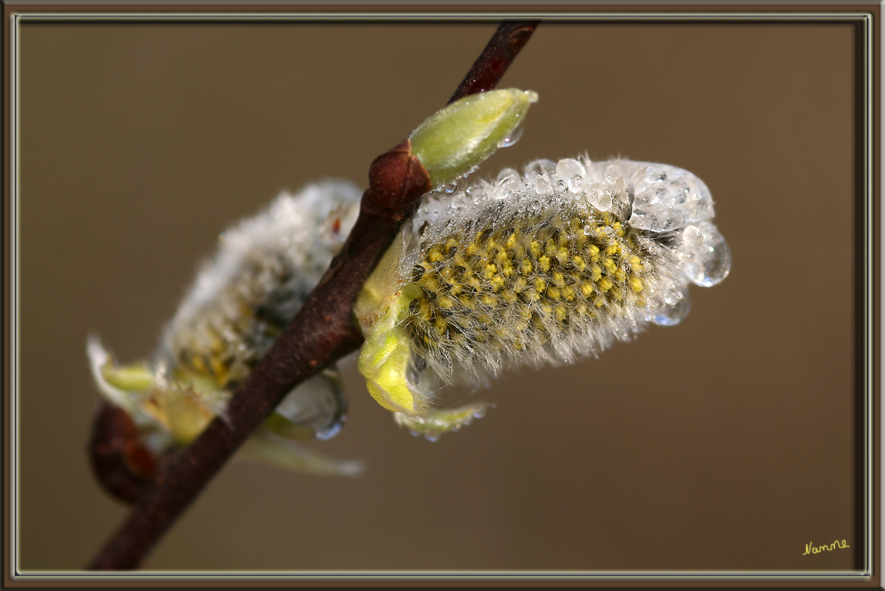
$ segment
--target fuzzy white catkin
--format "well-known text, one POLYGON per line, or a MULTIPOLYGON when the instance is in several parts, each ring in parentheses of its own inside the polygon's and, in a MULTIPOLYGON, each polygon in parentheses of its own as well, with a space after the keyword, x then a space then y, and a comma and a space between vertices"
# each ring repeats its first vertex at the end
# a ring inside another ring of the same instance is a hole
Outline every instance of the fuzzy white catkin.
MULTIPOLYGON (((158 348, 151 361, 117 368, 96 338, 90 340, 88 351, 97 385, 109 401, 127 410, 141 430, 145 442, 158 454, 173 445, 189 443, 215 415, 224 415, 227 400, 303 304, 343 244, 356 219, 361 191, 348 181, 329 181, 306 187, 294 195, 284 191, 266 210, 233 226, 220 236, 218 251, 201 268, 171 321, 165 328, 158 348)), ((346 405, 335 366, 294 389, 280 404, 269 421, 246 443, 245 453, 281 466, 309 472, 354 474, 358 465, 325 458, 296 446, 291 439, 329 438, 339 431, 346 405)))
MULTIPOLYGON (((414 404, 384 404, 399 412, 398 419, 417 431, 437 389, 445 384, 482 385, 502 370, 527 365, 559 364, 596 354, 617 340, 628 340, 648 324, 676 325, 690 309, 688 285, 712 286, 723 280, 731 267, 727 244, 711 221, 715 212, 707 185, 690 172, 668 165, 620 160, 596 162, 586 157, 556 161, 540 160, 530 163, 521 175, 507 168, 494 181, 448 186, 426 196, 413 218, 403 227, 386 262, 369 281, 375 294, 356 308, 368 342, 378 342, 377 325, 400 341, 408 341, 408 366, 401 374, 411 395, 400 395, 398 400, 414 399, 414 404), (398 316, 393 325, 378 321, 396 308, 398 316)), ((380 402, 392 391, 390 373, 377 372, 387 360, 378 354, 361 358, 361 367, 380 402)))

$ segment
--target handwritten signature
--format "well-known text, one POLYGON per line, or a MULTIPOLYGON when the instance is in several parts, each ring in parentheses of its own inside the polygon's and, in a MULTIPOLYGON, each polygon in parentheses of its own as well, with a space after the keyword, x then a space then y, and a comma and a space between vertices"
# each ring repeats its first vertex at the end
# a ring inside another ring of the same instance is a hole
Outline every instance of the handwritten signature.
POLYGON ((843 538, 841 541, 837 540, 828 545, 822 545, 814 547, 810 541, 806 546, 805 552, 801 555, 816 554, 826 551, 831 551, 837 549, 842 549, 850 547, 843 538))

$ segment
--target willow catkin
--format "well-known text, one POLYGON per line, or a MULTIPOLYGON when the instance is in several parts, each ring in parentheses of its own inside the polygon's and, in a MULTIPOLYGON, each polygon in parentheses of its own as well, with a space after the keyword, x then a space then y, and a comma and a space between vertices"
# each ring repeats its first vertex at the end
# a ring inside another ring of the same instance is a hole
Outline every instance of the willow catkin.
POLYGON ((418 212, 406 225, 367 284, 354 309, 367 339, 359 364, 372 394, 382 405, 395 412, 398 422, 431 438, 466 423, 483 410, 481 403, 444 412, 431 407, 434 392, 446 384, 483 385, 504 369, 570 362, 599 352, 617 340, 627 340, 649 324, 676 325, 689 310, 688 283, 711 287, 727 276, 731 256, 724 240, 712 222, 713 206, 709 190, 697 176, 676 167, 623 160, 592 162, 587 158, 532 162, 521 175, 508 168, 495 180, 461 188, 452 186, 426 196, 418 212))
MULTIPOLYGON (((157 454, 194 440, 215 416, 223 416, 228 400, 300 308, 340 248, 356 218, 361 191, 353 184, 339 180, 309 186, 294 195, 284 193, 259 215, 242 221, 221 235, 217 253, 203 265, 163 334, 157 351, 150 361, 117 366, 95 337, 89 340, 88 350, 95 379, 105 399, 127 411, 138 426, 146 444, 157 454)), ((354 462, 341 462, 315 454, 294 443, 298 440, 331 437, 340 429, 347 406, 335 366, 294 389, 244 447, 245 453, 284 467, 316 473, 355 473, 359 468, 354 462)))

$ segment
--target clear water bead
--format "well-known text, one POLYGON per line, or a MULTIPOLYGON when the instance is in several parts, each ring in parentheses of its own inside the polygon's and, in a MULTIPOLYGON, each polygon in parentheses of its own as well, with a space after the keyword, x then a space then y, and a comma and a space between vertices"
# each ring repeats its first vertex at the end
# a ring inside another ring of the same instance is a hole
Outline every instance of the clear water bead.
POLYGON ((594 183, 587 188, 587 198, 591 205, 596 209, 600 211, 611 211, 613 203, 611 195, 605 186, 599 183, 594 183))
POLYGON ((537 175, 549 175, 554 173, 557 164, 552 161, 545 159, 539 159, 528 164, 525 169, 525 174, 527 178, 531 178, 537 175))
POLYGON ((584 178, 580 175, 574 175, 568 179, 568 190, 572 193, 579 193, 582 188, 584 184, 584 178))
POLYGON ((687 290, 677 293, 667 296, 662 306, 653 310, 653 314, 652 321, 656 324, 663 326, 673 326, 678 324, 689 314, 691 307, 691 302, 689 294, 687 290))
POLYGON ((583 179, 587 173, 585 168, 582 163, 577 160, 569 158, 561 160, 556 164, 554 174, 558 179, 566 182, 570 181, 573 177, 577 176, 583 179))
POLYGON ((548 195, 551 191, 551 186, 548 178, 544 175, 535 175, 534 182, 535 180, 535 189, 538 194, 543 195, 548 195))
POLYGON ((519 141, 523 134, 524 128, 524 123, 520 123, 511 133, 498 143, 498 148, 504 147, 508 147, 513 145, 519 141))
POLYGON ((706 239, 699 249, 694 261, 686 266, 686 274, 691 281, 700 286, 709 287, 716 285, 726 278, 730 271, 731 263, 731 253, 726 241, 718 231, 711 229, 704 233, 706 239))

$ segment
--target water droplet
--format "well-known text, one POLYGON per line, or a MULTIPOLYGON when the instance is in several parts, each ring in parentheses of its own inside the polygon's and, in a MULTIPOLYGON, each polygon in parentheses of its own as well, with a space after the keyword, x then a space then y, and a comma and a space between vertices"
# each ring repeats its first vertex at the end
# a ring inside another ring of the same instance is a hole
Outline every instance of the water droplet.
POLYGON ((685 269, 688 277, 691 281, 700 286, 709 287, 716 285, 726 278, 730 271, 731 263, 731 254, 727 243, 718 231, 707 232, 706 240, 695 257, 695 261, 687 265, 685 269))
POLYGON ((683 243, 689 246, 698 246, 702 244, 704 240, 704 235, 702 231, 695 226, 687 226, 683 231, 682 235, 683 239, 683 243))
POLYGON ((520 123, 515 129, 508 134, 502 141, 498 143, 498 148, 508 147, 513 145, 519 141, 522 136, 524 129, 524 123, 520 123))
POLYGON ((583 227, 583 232, 585 235, 589 235, 592 231, 592 226, 586 223, 583 227))
POLYGON ((541 202, 536 199, 531 201, 530 208, 533 212, 539 212, 541 208, 541 202))
POLYGON ((568 181, 572 178, 576 176, 583 178, 586 174, 586 170, 583 164, 578 160, 570 158, 566 158, 558 162, 555 167, 555 173, 556 177, 564 181, 568 181))
POLYGON ((600 211, 611 211, 613 204, 611 195, 600 183, 595 183, 590 186, 588 192, 588 199, 593 207, 600 211))
POLYGON ((668 298, 673 303, 666 303, 660 308, 656 310, 652 321, 657 324, 663 326, 673 326, 678 324, 689 314, 691 307, 691 301, 687 289, 676 297, 668 298))
POLYGON ((551 187, 548 178, 544 175, 535 175, 535 188, 538 194, 543 195, 549 194, 551 187))
POLYGON ((507 184, 514 181, 518 179, 519 175, 517 171, 511 168, 504 168, 498 173, 496 180, 499 185, 507 184))
POLYGON ((430 433, 428 432, 424 434, 426 439, 429 441, 434 442, 438 441, 440 437, 440 433, 430 433))
POLYGON ((536 175, 547 175, 554 172, 556 165, 557 164, 552 161, 544 159, 539 159, 528 164, 525 169, 525 174, 526 178, 532 178, 536 175))
POLYGON ((473 204, 478 204, 480 200, 481 191, 480 187, 476 186, 472 186, 467 189, 466 194, 467 198, 472 201, 473 204))
POLYGON ((607 180, 612 181, 618 180, 623 178, 623 174, 621 168, 616 162, 607 166, 604 174, 607 180))
POLYGON ((568 181, 568 188, 570 192, 574 193, 578 193, 584 185, 584 181, 582 175, 577 174, 570 177, 568 181))
POLYGON ((458 188, 458 184, 457 181, 454 182, 446 184, 444 188, 444 192, 446 195, 450 195, 456 192, 458 188))

